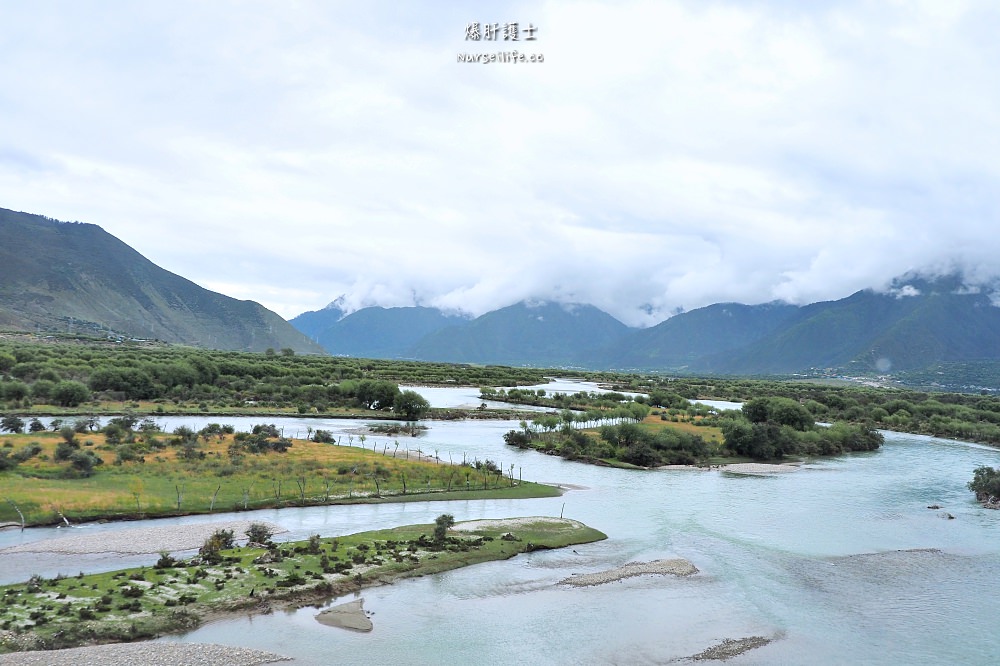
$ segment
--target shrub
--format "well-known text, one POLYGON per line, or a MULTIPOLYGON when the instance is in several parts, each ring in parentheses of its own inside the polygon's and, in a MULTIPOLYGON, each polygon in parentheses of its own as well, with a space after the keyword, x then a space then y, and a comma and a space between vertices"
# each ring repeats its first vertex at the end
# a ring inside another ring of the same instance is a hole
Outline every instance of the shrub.
POLYGON ((269 543, 274 531, 266 524, 254 522, 250 524, 245 533, 248 538, 250 543, 265 545, 269 543))

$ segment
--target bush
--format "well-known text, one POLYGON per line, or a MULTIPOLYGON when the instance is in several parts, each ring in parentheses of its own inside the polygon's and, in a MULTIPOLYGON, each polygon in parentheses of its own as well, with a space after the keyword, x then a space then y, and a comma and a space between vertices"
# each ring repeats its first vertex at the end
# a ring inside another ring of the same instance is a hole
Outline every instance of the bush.
POLYGON ((992 497, 1000 497, 1000 469, 996 469, 988 466, 982 466, 975 469, 973 480, 968 483, 968 488, 976 493, 977 499, 986 500, 992 497))
POLYGON ((245 533, 250 543, 265 545, 269 543, 273 533, 272 529, 266 524, 254 522, 250 524, 245 533))
POLYGON ((445 541, 448 529, 452 527, 455 523, 454 517, 450 514, 442 514, 435 520, 434 537, 434 541, 439 544, 443 543, 445 541))

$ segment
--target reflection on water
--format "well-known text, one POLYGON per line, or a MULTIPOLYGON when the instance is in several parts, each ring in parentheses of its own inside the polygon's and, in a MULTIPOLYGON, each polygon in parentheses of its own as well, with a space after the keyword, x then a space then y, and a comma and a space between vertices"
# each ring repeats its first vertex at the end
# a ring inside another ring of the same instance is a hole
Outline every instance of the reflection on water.
MULTIPOLYGON (((373 612, 374 632, 359 634, 319 625, 313 608, 213 623, 187 635, 162 640, 223 642, 262 648, 293 656, 298 664, 580 663, 659 664, 691 656, 727 638, 773 636, 775 642, 727 662, 735 664, 941 664, 994 664, 1000 652, 994 619, 1000 615, 1000 599, 992 592, 1000 560, 1000 513, 981 510, 965 486, 977 465, 1000 465, 1000 450, 890 433, 881 451, 808 462, 799 472, 768 477, 735 476, 712 471, 642 472, 595 467, 503 446, 502 436, 515 422, 433 422, 420 446, 439 450, 442 458, 480 457, 522 467, 524 478, 586 486, 563 497, 520 501, 473 501, 308 508, 252 512, 258 517, 284 525, 295 539, 314 533, 331 535, 408 523, 428 523, 446 510, 459 520, 526 515, 567 515, 608 533, 608 541, 557 551, 536 553, 364 591, 365 608, 373 612), (684 557, 701 569, 692 577, 646 576, 588 589, 558 585, 569 575, 665 557, 684 557)), ((0 533, 0 547, 45 533, 29 531, 30 536, 0 533)), ((329 427, 342 432, 357 424, 332 421, 329 427)), ((305 427, 306 421, 289 419, 285 427, 305 427)), ((130 529, 127 525, 100 525, 100 529, 130 529)), ((7 559, 0 560, 0 574, 7 571, 7 559)))

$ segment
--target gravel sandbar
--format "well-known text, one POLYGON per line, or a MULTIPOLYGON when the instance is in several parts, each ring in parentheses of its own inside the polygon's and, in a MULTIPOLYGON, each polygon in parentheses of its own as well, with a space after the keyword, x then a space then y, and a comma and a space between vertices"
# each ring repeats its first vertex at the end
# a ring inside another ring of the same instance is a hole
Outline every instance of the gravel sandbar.
POLYGON ((735 463, 723 465, 719 467, 720 471, 738 474, 749 475, 770 475, 794 472, 800 469, 799 464, 777 464, 755 463, 735 463))
POLYGON ((690 562, 683 558, 654 560, 650 562, 631 562, 614 569, 588 574, 575 575, 561 581, 561 583, 577 586, 594 586, 622 580, 626 578, 643 575, 664 575, 689 576, 698 572, 697 568, 690 562))
POLYGON ((289 660, 288 657, 258 650, 213 644, 161 642, 140 642, 136 643, 101 645, 50 651, 34 651, 0 655, 0 666, 133 666, 137 665, 148 666, 251 666, 289 660))
POLYGON ((720 643, 707 649, 700 653, 689 658, 697 661, 714 660, 724 661, 740 655, 753 649, 759 648, 772 642, 772 639, 760 636, 755 636, 738 639, 727 639, 720 643))
MULTIPOLYGON (((165 551, 172 552, 199 548, 217 530, 224 529, 233 531, 237 541, 244 540, 243 535, 251 523, 260 521, 231 521, 207 523, 136 528, 74 535, 22 544, 0 550, 0 555, 15 553, 44 553, 89 554, 103 553, 144 554, 165 551)), ((275 534, 288 531, 276 524, 265 523, 275 534)))
POLYGON ((587 527, 582 523, 571 519, 547 517, 518 517, 518 518, 466 521, 457 524, 450 529, 457 531, 475 532, 484 529, 515 529, 533 525, 543 525, 551 527, 560 527, 574 529, 581 529, 587 527))

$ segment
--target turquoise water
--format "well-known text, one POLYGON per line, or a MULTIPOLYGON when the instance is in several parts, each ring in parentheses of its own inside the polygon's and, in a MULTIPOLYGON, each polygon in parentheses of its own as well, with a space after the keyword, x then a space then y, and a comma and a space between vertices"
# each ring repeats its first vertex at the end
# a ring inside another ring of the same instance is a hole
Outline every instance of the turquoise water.
POLYGON ((374 632, 361 635, 317 624, 314 608, 213 624, 174 640, 231 642, 276 650, 304 664, 342 663, 586 663, 655 664, 685 658, 727 638, 762 635, 776 640, 727 663, 866 664, 993 664, 1000 661, 1000 641, 994 627, 1000 604, 994 592, 1000 556, 1000 514, 980 509, 964 486, 976 465, 1000 463, 1000 451, 927 438, 890 434, 882 451, 810 463, 796 473, 761 478, 702 471, 633 472, 585 466, 528 452, 511 453, 495 442, 503 424, 464 424, 431 432, 442 448, 468 436, 481 436, 480 450, 534 469, 533 477, 588 486, 557 499, 367 507, 302 513, 295 528, 307 531, 336 524, 344 530, 426 520, 447 509, 459 520, 518 515, 567 515, 607 532, 608 541, 556 552, 538 553, 362 592, 367 609, 373 612, 374 632), (692 578, 644 577, 593 588, 566 588, 557 582, 573 574, 600 570, 632 561, 677 556, 688 558, 702 571, 692 578))
MULTIPOLYGON (((995 629, 1000 606, 995 584, 1000 565, 1000 512, 981 509, 965 486, 977 465, 1000 466, 998 449, 889 432, 880 451, 811 462, 795 473, 755 478, 709 470, 638 472, 595 467, 503 446, 501 436, 514 422, 435 422, 419 446, 439 450, 443 460, 479 457, 522 468, 524 478, 586 486, 551 499, 304 508, 233 515, 278 521, 297 539, 312 533, 332 535, 393 525, 426 522, 447 511, 459 520, 526 515, 566 515, 608 533, 608 541, 551 552, 541 552, 363 591, 366 609, 373 612, 374 632, 360 634, 319 625, 314 607, 210 624, 186 635, 161 640, 206 641, 259 647, 294 657, 296 664, 582 663, 659 664, 680 661, 728 638, 762 635, 775 640, 726 664, 1000 664, 1000 640, 995 629), (557 583, 568 576, 661 557, 685 557, 701 570, 690 578, 647 576, 592 588, 570 588, 557 583)), ((27 538, 52 538, 51 531, 0 534, 0 548, 27 538)), ((134 525, 94 526, 86 529, 128 529, 134 525)), ((0 574, 9 575, 9 560, 0 558, 0 574)), ((35 567, 56 566, 36 559, 35 567)))

